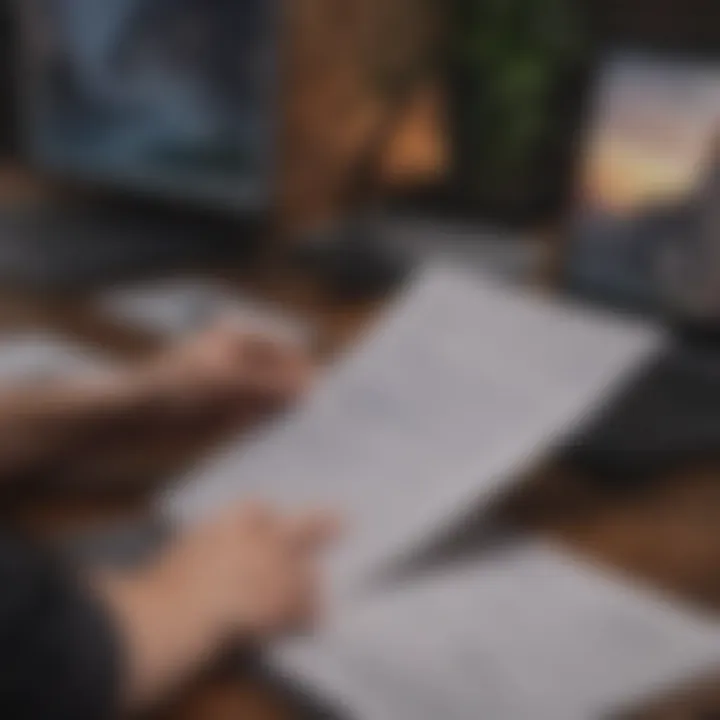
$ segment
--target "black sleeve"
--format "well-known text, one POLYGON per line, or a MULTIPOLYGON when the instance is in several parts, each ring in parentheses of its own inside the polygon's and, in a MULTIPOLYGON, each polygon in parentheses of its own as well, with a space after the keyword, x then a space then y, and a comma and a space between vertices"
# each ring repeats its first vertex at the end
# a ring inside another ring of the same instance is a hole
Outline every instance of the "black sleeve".
POLYGON ((0 533, 0 718, 31 720, 92 720, 113 717, 117 699, 119 661, 118 647, 112 626, 105 612, 70 569, 37 547, 16 536, 0 533))

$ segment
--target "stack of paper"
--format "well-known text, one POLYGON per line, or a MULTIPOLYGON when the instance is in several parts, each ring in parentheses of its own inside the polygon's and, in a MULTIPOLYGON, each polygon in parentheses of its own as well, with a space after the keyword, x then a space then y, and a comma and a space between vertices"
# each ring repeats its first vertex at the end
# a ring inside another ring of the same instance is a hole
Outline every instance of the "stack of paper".
POLYGON ((526 543, 415 581, 344 605, 315 638, 287 644, 273 652, 271 664, 295 685, 339 710, 339 716, 362 720, 602 720, 644 705, 720 669, 720 623, 643 589, 638 589, 545 545, 526 543))

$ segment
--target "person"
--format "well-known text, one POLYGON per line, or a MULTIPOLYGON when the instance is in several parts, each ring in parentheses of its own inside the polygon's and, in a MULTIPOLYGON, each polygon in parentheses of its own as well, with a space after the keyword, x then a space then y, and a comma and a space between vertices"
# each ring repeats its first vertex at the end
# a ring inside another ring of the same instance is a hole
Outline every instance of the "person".
MULTIPOLYGON (((199 669, 237 644, 251 646, 312 621, 318 605, 317 557, 335 532, 333 519, 319 513, 283 515, 261 505, 245 504, 180 535, 158 557, 131 571, 92 571, 70 565, 9 528, 0 533, 0 717, 9 718, 94 720, 147 709, 199 669)), ((292 402, 307 386, 311 366, 302 352, 265 339, 222 327, 153 360, 105 374, 27 390, 6 390, 0 401, 0 473, 6 488, 79 456, 119 423, 173 423, 221 406, 230 413, 266 412, 292 402)))

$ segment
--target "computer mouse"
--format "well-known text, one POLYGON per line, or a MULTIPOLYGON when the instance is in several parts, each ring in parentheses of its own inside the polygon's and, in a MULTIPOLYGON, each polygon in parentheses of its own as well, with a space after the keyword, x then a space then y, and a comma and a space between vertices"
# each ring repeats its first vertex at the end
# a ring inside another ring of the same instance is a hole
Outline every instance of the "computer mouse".
POLYGON ((318 235, 301 244, 294 258, 294 264, 317 279, 321 286, 336 298, 346 300, 368 300, 383 296, 401 284, 411 269, 412 261, 390 243, 379 223, 357 220, 352 220, 318 235))

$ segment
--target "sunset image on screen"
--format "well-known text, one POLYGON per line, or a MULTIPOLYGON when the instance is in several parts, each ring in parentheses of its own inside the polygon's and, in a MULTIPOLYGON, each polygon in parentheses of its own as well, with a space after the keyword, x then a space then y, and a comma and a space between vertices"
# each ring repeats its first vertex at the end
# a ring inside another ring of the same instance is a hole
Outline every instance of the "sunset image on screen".
MULTIPOLYGON (((720 70, 720 60, 681 57, 675 54, 637 53, 615 53, 605 60, 595 91, 581 158, 581 171, 575 194, 577 200, 570 219, 568 249, 564 267, 567 287, 585 297, 627 309, 644 312, 681 304, 676 287, 701 287, 700 272, 688 271, 692 267, 710 268, 711 262, 697 258, 720 257, 720 70)), ((720 268, 713 275, 711 285, 720 287, 720 268)))
POLYGON ((674 202, 694 190, 709 162, 714 139, 720 132, 720 75, 717 70, 691 64, 650 64, 625 60, 611 63, 603 81, 587 154, 580 193, 583 206, 589 210, 621 217, 631 215, 645 207, 674 202))

